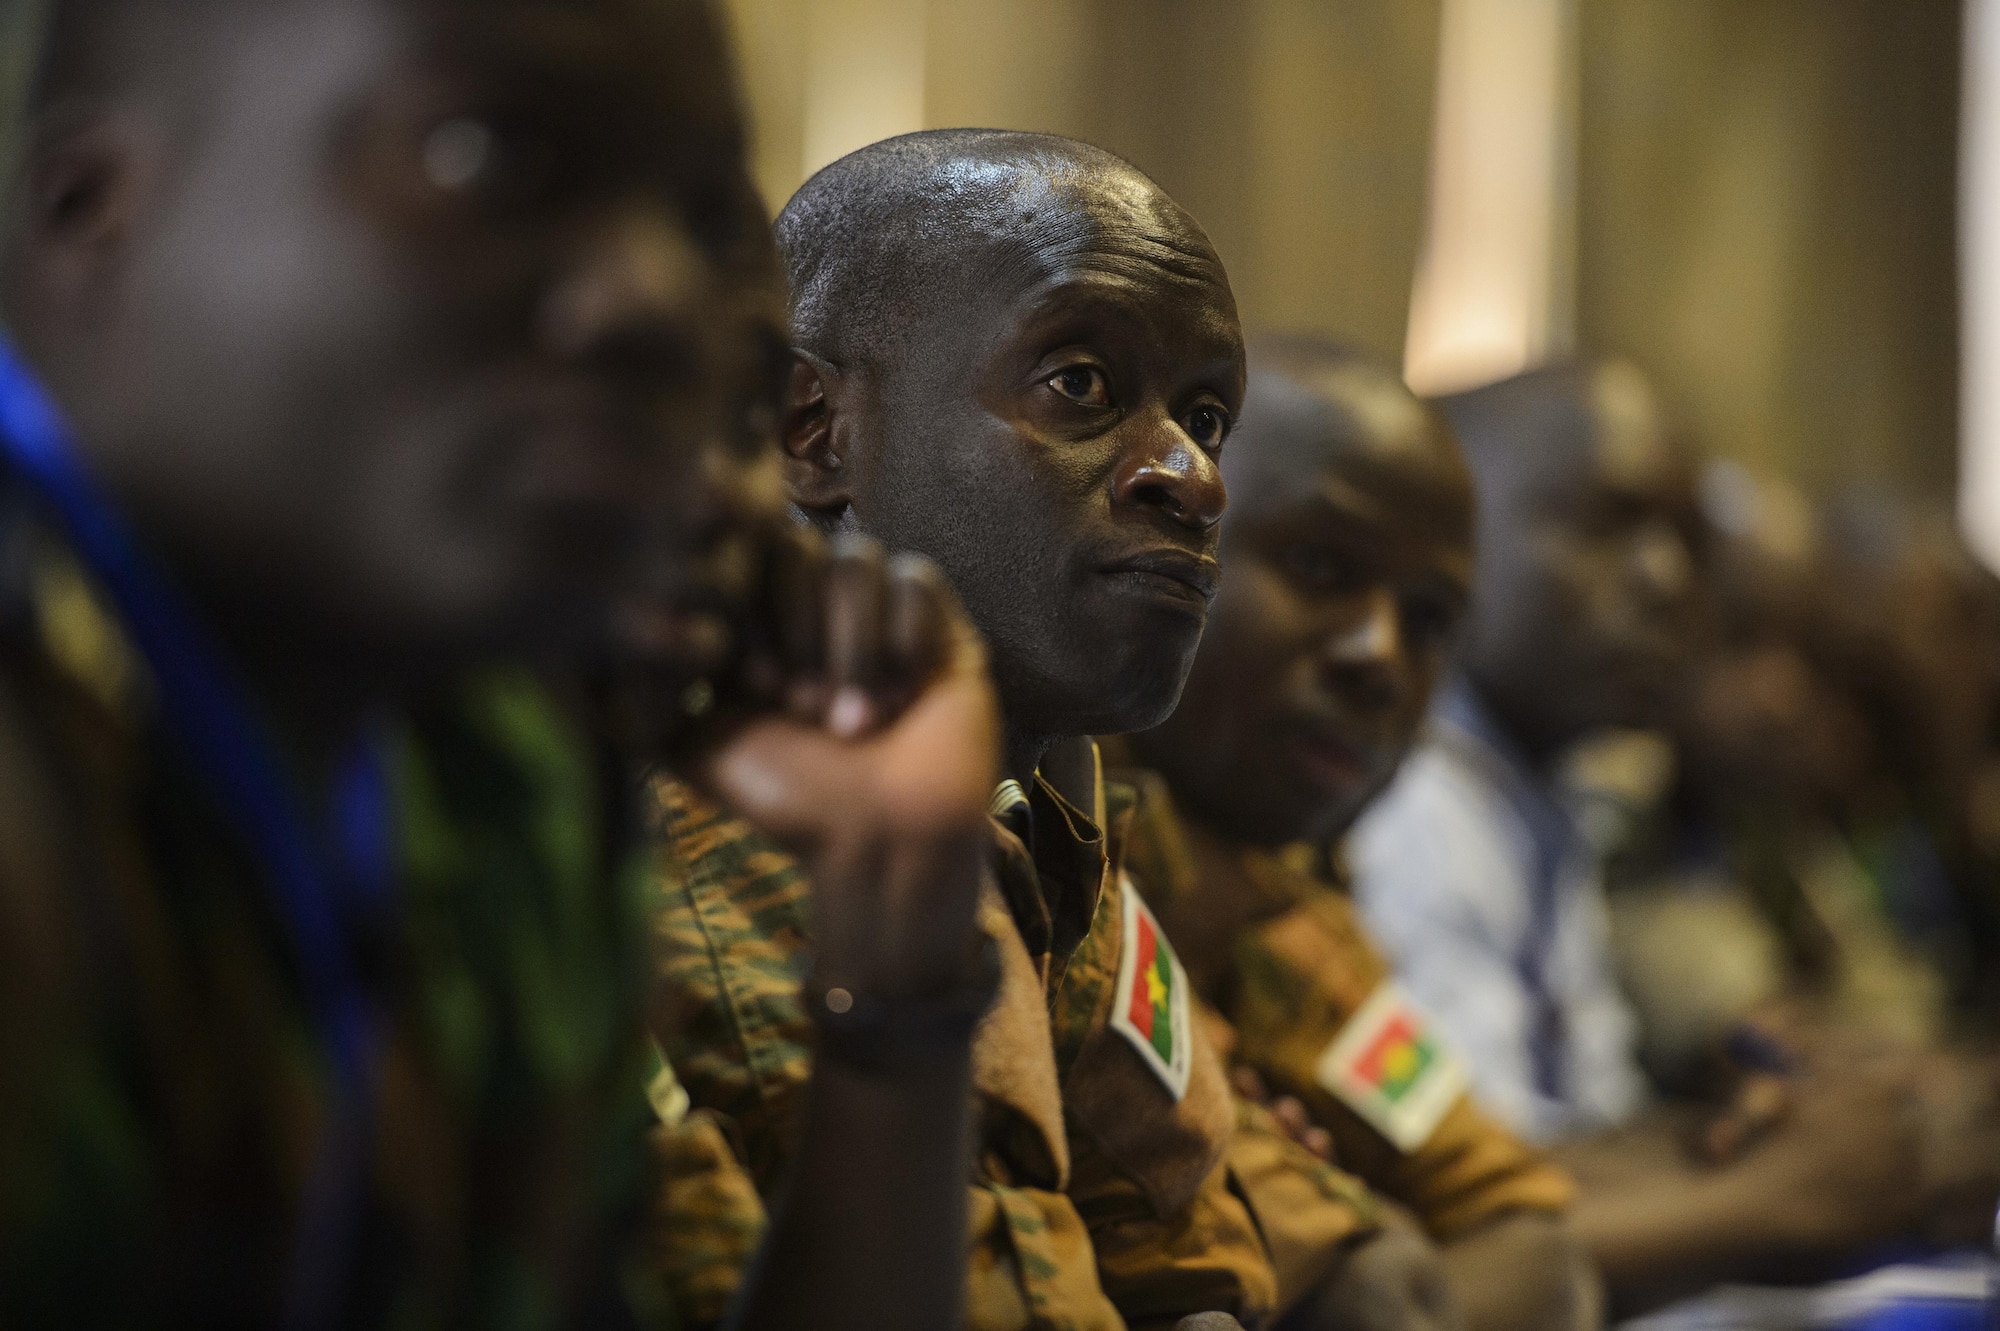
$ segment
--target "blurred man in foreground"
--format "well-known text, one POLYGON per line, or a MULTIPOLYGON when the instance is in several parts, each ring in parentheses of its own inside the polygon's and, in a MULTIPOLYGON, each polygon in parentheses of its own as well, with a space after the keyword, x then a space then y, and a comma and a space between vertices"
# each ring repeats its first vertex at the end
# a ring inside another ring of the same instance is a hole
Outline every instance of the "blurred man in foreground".
POLYGON ((1559 1142, 1583 1189, 1575 1220, 1621 1310, 1725 1278, 1793 1273, 1909 1229, 1919 1208, 1914 1136, 1903 1115, 1908 1087, 1900 1072, 1866 1063, 1807 1068, 1791 1081, 1751 1076, 1737 1110, 1750 1120, 1720 1164, 1687 1160, 1677 1137, 1639 1117, 1645 1090, 1634 1055, 1634 1022, 1612 980, 1596 848, 1558 798, 1555 770, 1565 749, 1600 727, 1660 724, 1669 718, 1692 658, 1696 532, 1693 465, 1668 436, 1642 379, 1627 366, 1541 369, 1445 402, 1480 485, 1476 588, 1463 680, 1448 693, 1430 739, 1360 826, 1352 844, 1358 899, 1414 996, 1468 1061, 1480 1097, 1533 1141, 1559 1142))
MULTIPOLYGON (((593 733, 580 684, 610 660, 616 606, 639 622, 654 687, 750 657, 692 630, 706 607, 744 605, 771 564, 772 455, 743 412, 775 397, 776 277, 712 16, 699 3, 337 0, 68 0, 52 6, 0 253, 0 309, 26 360, 0 359, 0 1298, 6 1326, 624 1326, 670 1318, 640 1247, 649 1073, 669 1138, 687 1125, 643 1032, 643 922, 634 907, 628 774, 593 733), (27 363, 76 427, 67 438, 27 363)), ((971 923, 995 725, 976 650, 934 576, 863 552, 796 568, 790 601, 844 646, 797 653, 800 706, 753 724, 689 770, 780 818, 841 788, 841 843, 903 866, 888 878, 825 877, 829 913, 875 919, 849 961, 889 980, 975 956, 971 923)), ((800 1202, 778 1218, 747 1326, 865 1326, 948 1326, 961 1298, 955 1280, 861 1288, 833 1276, 885 1241, 922 1270, 957 1269, 963 1190, 931 1178, 963 1153, 968 1016, 909 1081, 816 1088, 800 1202), (869 1153, 911 1165, 864 1187, 840 1162, 869 1153)), ((827 816, 781 827, 808 842, 827 816)))
POLYGON ((1471 589, 1474 506, 1471 479, 1443 417, 1412 397, 1393 368, 1337 345, 1290 338, 1255 344, 1246 419, 1223 460, 1232 502, 1223 525, 1223 586, 1180 707, 1164 726, 1130 737, 1125 748, 1144 768, 1114 772, 1141 794, 1127 858, 1182 950, 1195 988, 1227 1020, 1238 1064, 1295 1101, 1333 1147, 1335 1160, 1414 1215, 1443 1249, 1455 1294, 1476 1331, 1594 1324, 1593 1277, 1563 1222, 1574 1189, 1562 1172, 1483 1115, 1467 1094, 1459 1066, 1398 990, 1355 916, 1337 860, 1312 849, 1335 846, 1415 742, 1432 695, 1456 643, 1471 589))

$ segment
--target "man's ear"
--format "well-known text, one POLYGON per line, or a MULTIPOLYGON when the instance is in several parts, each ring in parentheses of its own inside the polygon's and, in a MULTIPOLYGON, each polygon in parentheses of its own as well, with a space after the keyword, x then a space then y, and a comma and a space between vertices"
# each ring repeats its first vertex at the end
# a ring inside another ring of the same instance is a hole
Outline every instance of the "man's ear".
POLYGON ((160 167, 158 145, 135 121, 113 115, 92 115, 40 126, 29 147, 20 206, 27 212, 16 224, 14 285, 20 299, 42 317, 62 321, 90 318, 89 309, 100 302, 127 251, 133 229, 160 167))
POLYGON ((840 406, 843 400, 844 377, 838 368, 809 352, 794 347, 781 428, 788 492, 793 503, 815 517, 837 518, 853 501, 846 452, 851 435, 840 406))

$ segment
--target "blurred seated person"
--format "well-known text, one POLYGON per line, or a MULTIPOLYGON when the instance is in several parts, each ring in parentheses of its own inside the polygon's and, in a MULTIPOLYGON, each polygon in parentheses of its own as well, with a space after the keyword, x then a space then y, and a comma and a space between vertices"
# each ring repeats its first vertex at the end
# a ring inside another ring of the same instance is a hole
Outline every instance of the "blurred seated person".
POLYGON ((1829 557, 1818 514, 1795 488, 1714 462, 1704 471, 1703 506, 1712 526, 1706 578, 1715 629, 1676 731, 1679 762, 1673 789, 1643 835, 1616 856, 1608 874, 1614 943, 1622 979, 1642 1019, 1641 1054, 1656 1084, 1689 1096, 1712 1093, 1727 1066, 1715 1057, 1733 1043, 1775 1034, 1794 1048, 1897 1050, 1916 1061, 1929 1237, 1940 1243, 1983 1243, 2000 1180, 1994 1173, 1995 1071, 1975 1019, 1953 997, 1967 994, 1965 954, 1974 949, 1928 825, 1915 815, 1905 781, 1924 710, 1949 707, 1896 650, 1894 626, 1912 612, 1883 600, 1905 579, 1857 577, 1848 560, 1829 557))
POLYGON ((1939 878, 1934 855, 1862 855, 1844 832, 1900 819, 1901 806, 1862 682, 1887 679, 1880 602, 1834 572, 1825 556, 1816 515, 1802 495, 1778 481, 1755 479, 1735 463, 1715 462, 1703 470, 1703 506, 1711 524, 1704 581, 1713 632, 1694 670, 1689 702, 1675 720, 1673 783, 1656 813, 1608 865, 1614 942, 1626 988, 1642 1018, 1642 1053, 1656 1084, 1692 1089, 1707 1058, 1736 1023, 1803 991, 1820 1001, 1822 1018, 1907 1042, 1926 1043, 1938 1037, 1944 1012, 1942 977, 1899 937, 1864 858, 1893 879, 1939 878))
POLYGON ((1883 906, 1901 938, 1943 977, 1952 1018, 1993 1030, 2000 1019, 2000 852, 1990 800, 2000 713, 2000 583, 1971 557, 1949 512, 1849 495, 1830 507, 1826 531, 1819 637, 1828 640, 1825 654, 1868 722, 1873 740, 1872 790, 1855 792, 1841 821, 1862 860, 1872 866, 1883 906))
POLYGON ((1911 1085, 1900 1061, 1834 1060, 1797 1069, 1772 1107, 1775 1077, 1747 1076, 1722 1118, 1748 1127, 1704 1134, 1728 1150, 1696 1158, 1677 1119, 1646 1112, 1647 1088, 1636 1057, 1637 1024, 1614 980, 1598 846, 1563 802, 1558 778, 1566 751, 1601 728, 1671 726, 1698 650, 1695 467, 1667 431, 1645 380, 1626 364, 1547 367, 1443 402, 1465 448, 1480 492, 1475 588, 1461 678, 1446 690, 1426 740, 1349 840, 1358 902, 1413 996, 1465 1058, 1480 1099, 1532 1140, 1554 1144, 1583 1190, 1573 1219, 1621 1313, 1725 1280, 1801 1275, 1914 1228, 1923 1206, 1916 1134, 1906 1117, 1911 1085))
POLYGON ((1164 725, 1108 744, 1115 777, 1138 793, 1126 861, 1176 940, 1196 991, 1220 1014, 1237 1063, 1325 1135, 1335 1160, 1410 1214, 1442 1249, 1453 1289, 1473 1331, 1591 1326, 1596 1321, 1595 1277, 1564 1220, 1574 1188, 1561 1169, 1485 1115, 1469 1096, 1460 1067, 1400 993, 1356 915, 1330 848, 1389 781, 1416 737, 1463 620, 1473 574, 1473 480, 1442 415, 1410 394, 1393 365, 1331 343, 1294 337, 1254 343, 1245 419, 1222 458, 1232 501, 1223 521, 1223 583, 1179 708, 1164 725))
MULTIPOLYGON (((668 625, 687 604, 749 603, 752 571, 782 533, 769 440, 743 429, 746 409, 776 406, 777 265, 748 177, 720 33, 705 5, 604 0, 223 0, 197 5, 61 0, 28 17, 43 35, 0 247, 0 372, 0 1325, 171 1327, 637 1327, 668 1296, 653 1238, 647 1146, 707 1182, 709 1206, 755 1203, 720 1137, 687 1115, 646 1038, 644 928, 634 909, 634 789, 580 683, 623 646, 612 629, 622 603, 668 625), (531 177, 541 156, 590 168, 531 177)), ((903 975, 970 955, 977 866, 933 853, 940 832, 979 831, 995 752, 991 695, 948 598, 879 580, 876 602, 840 593, 805 567, 787 590, 841 636, 872 644, 909 711, 879 708, 864 743, 818 714, 765 720, 688 765, 717 788, 820 805, 869 853, 911 853, 908 879, 830 885, 823 904, 882 933, 854 956, 903 975), (915 767, 927 783, 924 827, 869 799, 829 801, 915 767), (918 661, 880 646, 885 597, 939 649, 918 661)), ((827 1166, 780 1209, 742 1325, 938 1328, 956 1320, 962 1289, 906 1272, 954 1269, 963 1245, 963 1191, 934 1162, 963 1158, 970 1021, 921 1073, 823 1089, 804 1155, 827 1166), (912 1168, 870 1179, 841 1174, 843 1152, 892 1156, 912 1168), (879 1262, 883 1239, 905 1245, 867 1288, 839 1271, 879 1262)), ((645 655, 654 678, 709 666, 657 639, 645 655)))

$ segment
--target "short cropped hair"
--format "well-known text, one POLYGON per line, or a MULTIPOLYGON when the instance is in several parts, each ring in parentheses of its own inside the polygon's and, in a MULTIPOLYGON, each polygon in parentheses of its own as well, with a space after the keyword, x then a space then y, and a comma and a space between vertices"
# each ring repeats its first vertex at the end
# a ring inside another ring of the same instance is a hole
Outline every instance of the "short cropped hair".
POLYGON ((997 280, 1089 238, 1090 224, 1072 203, 1083 180, 1121 176, 1164 198, 1155 184, 1124 159, 1092 145, 1054 135, 989 129, 950 129, 911 133, 863 147, 819 171, 795 194, 779 215, 775 229, 790 280, 794 335, 800 346, 837 364, 855 364, 890 346, 969 283, 997 280))

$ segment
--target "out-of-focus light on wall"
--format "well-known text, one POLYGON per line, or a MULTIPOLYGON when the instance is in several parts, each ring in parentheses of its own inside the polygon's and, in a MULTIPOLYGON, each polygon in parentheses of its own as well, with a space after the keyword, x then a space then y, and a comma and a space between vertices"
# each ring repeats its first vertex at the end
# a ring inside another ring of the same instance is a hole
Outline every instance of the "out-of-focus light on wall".
POLYGON ((925 127, 926 29, 929 9, 924 0, 812 0, 806 11, 809 18, 803 137, 803 172, 807 176, 849 152, 883 138, 918 130, 925 127))
POLYGON ((1405 357, 1406 378, 1421 393, 1447 392, 1502 378, 1571 350, 1573 335, 1576 14, 1574 0, 1444 0, 1429 213, 1414 285, 1405 357))
POLYGON ((1962 305, 1959 518, 1969 545, 1989 567, 2000 570, 2000 0, 1967 0, 1965 24, 1960 222, 1962 305))

